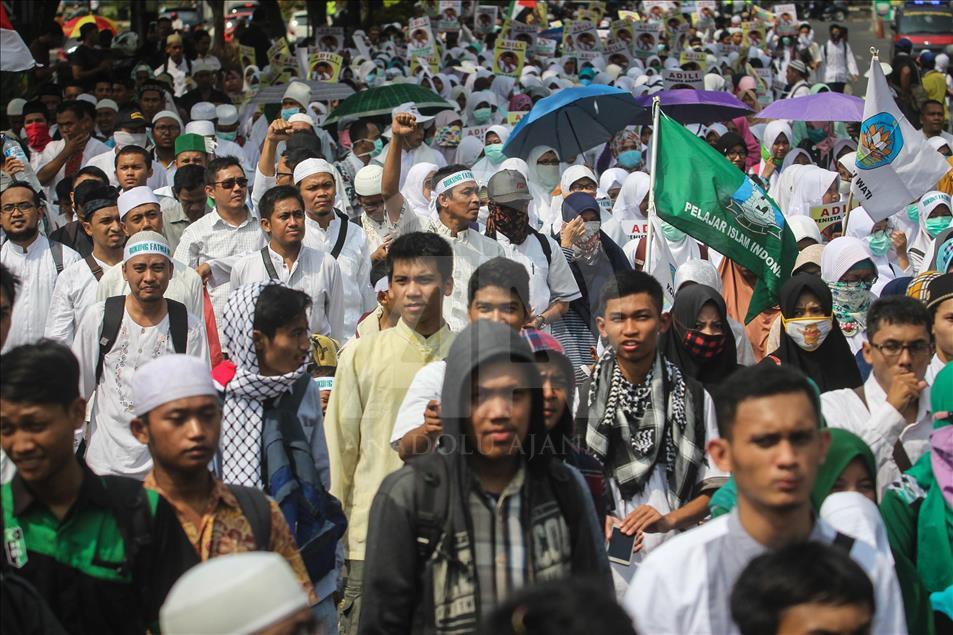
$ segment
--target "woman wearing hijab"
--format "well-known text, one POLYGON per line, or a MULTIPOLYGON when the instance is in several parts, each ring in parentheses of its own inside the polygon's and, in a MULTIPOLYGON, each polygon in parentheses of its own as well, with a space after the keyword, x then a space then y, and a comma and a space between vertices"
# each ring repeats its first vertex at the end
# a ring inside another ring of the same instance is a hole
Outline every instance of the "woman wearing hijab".
POLYGON ((432 186, 431 180, 438 167, 435 163, 418 163, 409 169, 404 186, 399 190, 407 205, 415 214, 426 217, 430 216, 430 197, 432 186))
POLYGON ((456 150, 460 143, 463 124, 462 118, 456 111, 448 109, 439 112, 435 117, 435 133, 432 147, 443 155, 449 164, 455 162, 456 150))
POLYGON ((552 227, 546 229, 554 235, 560 232, 563 221, 562 216, 555 213, 561 212, 563 202, 571 193, 578 192, 588 193, 595 198, 599 198, 598 179, 590 168, 584 165, 571 165, 563 171, 560 177, 558 193, 553 196, 551 209, 553 217, 552 227))
POLYGON ((624 247, 629 241, 644 236, 647 230, 647 222, 646 213, 648 205, 647 195, 649 190, 650 182, 650 176, 643 172, 633 172, 625 176, 621 188, 612 208, 612 218, 604 223, 602 229, 619 246, 624 247))
POLYGON ((493 125, 488 128, 483 137, 484 142, 483 157, 472 166, 472 171, 478 183, 483 187, 487 184, 491 176, 499 170, 499 166, 506 158, 502 151, 503 146, 509 136, 509 129, 502 125, 493 125))
POLYGON ((676 293, 671 311, 672 323, 662 338, 661 349, 666 359, 680 368, 682 372, 701 382, 709 391, 738 368, 735 341, 730 329, 724 301, 719 292, 711 287, 701 284, 694 284, 682 288, 676 293))
POLYGON ((845 388, 855 388, 863 383, 850 347, 833 313, 833 301, 830 289, 819 277, 807 274, 797 274, 782 285, 779 295, 781 312, 780 321, 782 328, 779 347, 768 355, 762 363, 772 363, 796 367, 813 380, 821 392, 845 388))
POLYGON ((531 216, 535 215, 539 224, 533 228, 548 234, 549 230, 543 230, 553 225, 555 215, 559 210, 552 211, 552 205, 554 197, 553 193, 559 185, 561 167, 559 154, 554 148, 547 146, 537 146, 530 151, 526 159, 527 169, 527 184, 533 199, 530 205, 531 210, 531 216))
POLYGON ((953 226, 939 234, 934 241, 934 250, 930 261, 930 265, 927 269, 943 273, 948 273, 953 271, 953 226))
POLYGON ((930 191, 922 196, 918 205, 918 216, 919 230, 911 245, 909 252, 911 262, 914 270, 918 272, 925 270, 924 263, 930 261, 926 257, 927 253, 933 254, 933 241, 941 232, 950 227, 952 218, 951 215, 951 199, 950 195, 940 191, 930 191))
POLYGON ((747 152, 747 158, 744 167, 742 171, 746 173, 751 169, 756 167, 760 161, 760 145, 757 139, 751 131, 747 117, 742 116, 731 120, 736 130, 736 133, 743 139, 747 152))
POLYGON ((722 282, 723 294, 726 304, 727 314, 733 319, 745 325, 745 331, 752 348, 756 362, 761 360, 767 354, 767 341, 771 325, 778 313, 778 308, 770 308, 755 316, 753 320, 745 324, 745 320, 758 278, 753 273, 728 258, 724 258, 719 266, 719 272, 722 282))
POLYGON ((498 124, 500 120, 497 111, 498 100, 494 92, 486 90, 472 92, 467 98, 466 105, 467 126, 479 126, 498 124))
POLYGON ((845 235, 857 238, 866 242, 872 260, 877 267, 878 278, 872 289, 873 293, 879 296, 886 285, 898 277, 909 276, 913 274, 906 248, 906 237, 902 230, 895 228, 893 218, 888 218, 874 223, 863 207, 857 207, 850 211, 845 235))
POLYGON ((821 261, 821 277, 831 291, 834 315, 841 330, 846 337, 852 353, 856 355, 866 340, 866 315, 874 296, 870 291, 877 277, 877 270, 863 241, 853 237, 844 236, 835 239, 825 246, 821 261))
POLYGON ((715 148, 741 171, 746 173, 748 160, 749 150, 745 141, 739 134, 730 132, 721 136, 715 148))
POLYGON ((480 138, 475 136, 464 136, 461 140, 456 150, 455 157, 455 163, 464 165, 469 167, 476 163, 483 151, 484 144, 480 138))
POLYGON ((765 189, 769 189, 778 180, 785 157, 791 149, 791 142, 793 135, 790 124, 783 120, 775 120, 767 124, 763 133, 762 144, 771 156, 767 159, 762 159, 757 172, 764 185, 765 189))

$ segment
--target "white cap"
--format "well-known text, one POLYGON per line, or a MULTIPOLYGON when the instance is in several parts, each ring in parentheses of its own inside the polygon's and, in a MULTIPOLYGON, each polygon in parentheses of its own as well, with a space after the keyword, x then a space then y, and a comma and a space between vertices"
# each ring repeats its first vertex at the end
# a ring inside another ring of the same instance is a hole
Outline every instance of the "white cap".
POLYGON ((180 399, 198 396, 210 396, 217 397, 217 393, 207 363, 198 357, 182 354, 168 354, 152 360, 135 370, 132 380, 132 387, 135 416, 141 416, 161 405, 180 399))
POLYGON ((215 65, 209 61, 200 59, 197 59, 192 62, 192 75, 202 72, 214 72, 216 69, 215 65))
POLYGON ((163 255, 171 261, 172 259, 172 253, 167 240, 164 236, 156 232, 148 230, 143 230, 135 234, 129 238, 124 248, 123 259, 123 263, 127 262, 132 258, 140 255, 153 254, 163 255))
POLYGON ((107 109, 118 113, 118 104, 114 100, 106 98, 98 101, 96 105, 96 110, 107 109))
POLYGON ((314 119, 306 113, 297 113, 288 118, 288 123, 292 123, 301 122, 307 123, 313 127, 315 124, 314 119))
POLYGON ((374 290, 375 294, 389 291, 389 281, 387 276, 383 276, 375 283, 374 290))
POLYGON ((96 106, 97 100, 95 96, 87 93, 84 93, 77 96, 76 99, 80 101, 84 101, 96 106))
POLYGON ((215 134, 214 124, 210 121, 206 120, 198 120, 196 121, 192 121, 186 125, 185 133, 194 133, 203 136, 214 136, 215 134))
POLYGON ((138 186, 123 192, 119 195, 117 203, 120 218, 122 218, 131 210, 141 205, 152 203, 159 205, 159 201, 149 186, 138 186))
POLYGON ((159 120, 165 118, 169 118, 175 120, 179 125, 181 129, 184 125, 179 115, 175 111, 169 110, 162 110, 155 115, 152 120, 152 124, 156 124, 159 120))
POLYGON ((809 216, 801 215, 795 215, 787 219, 788 224, 792 231, 796 242, 806 238, 812 238, 819 244, 823 242, 817 223, 809 216))
POLYGON ((6 113, 9 116, 18 116, 23 114, 23 109, 26 103, 27 103, 25 99, 21 98, 14 98, 10 100, 7 106, 6 113))
POLYGON ((381 183, 383 170, 382 166, 375 164, 371 164, 361 168, 355 175, 354 180, 355 191, 358 195, 365 196, 375 196, 382 193, 381 183))
POLYGON ((849 236, 841 236, 833 240, 825 246, 821 258, 821 278, 826 282, 836 282, 856 264, 866 259, 870 259, 871 255, 866 245, 866 241, 862 241, 858 238, 849 236))
POLYGON ((199 633, 210 635, 236 635, 257 632, 308 607, 308 597, 291 567, 282 556, 273 552, 255 551, 220 556, 196 565, 179 578, 170 591, 159 613, 160 629, 166 635, 192 635, 199 633))
POLYGON ((411 102, 407 102, 398 106, 394 111, 394 114, 409 114, 414 116, 418 124, 429 122, 435 118, 432 116, 425 116, 420 113, 415 103, 411 102))
POLYGON ((309 158, 299 163, 295 168, 293 175, 293 181, 296 185, 304 179, 312 175, 322 173, 328 173, 335 177, 335 171, 332 165, 324 159, 314 158, 309 158))
POLYGON ((217 124, 225 126, 232 125, 238 122, 238 110, 233 104, 222 104, 217 106, 216 105, 217 124))
POLYGON ((192 121, 201 120, 214 120, 216 117, 216 106, 210 102, 198 102, 192 106, 190 112, 190 118, 192 121))
POLYGON ((283 96, 282 100, 289 99, 293 100, 302 106, 302 108, 306 108, 309 102, 311 102, 311 88, 305 83, 298 81, 292 81, 289 84, 283 96))

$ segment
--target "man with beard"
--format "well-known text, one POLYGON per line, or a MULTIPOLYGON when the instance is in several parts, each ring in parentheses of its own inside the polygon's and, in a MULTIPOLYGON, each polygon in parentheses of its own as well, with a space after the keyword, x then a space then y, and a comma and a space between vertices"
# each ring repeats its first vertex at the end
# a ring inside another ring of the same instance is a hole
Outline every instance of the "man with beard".
POLYGON ((0 248, 0 262, 21 281, 21 289, 12 316, 12 325, 3 349, 5 351, 21 344, 31 343, 42 338, 56 279, 64 268, 81 259, 79 254, 60 243, 52 242, 39 233, 38 228, 43 212, 40 196, 27 183, 15 182, 0 193, 0 225, 7 239, 0 248))
POLYGON ((86 436, 86 464, 96 473, 144 478, 153 466, 148 449, 131 434, 130 423, 134 416, 132 380, 137 368, 158 357, 173 353, 187 354, 200 358, 208 364, 208 348, 202 318, 189 314, 184 304, 163 297, 173 273, 171 252, 164 237, 155 231, 143 231, 131 236, 124 249, 122 268, 124 277, 129 284, 129 295, 114 296, 91 307, 80 322, 72 348, 81 366, 81 397, 88 399, 96 395, 86 436))

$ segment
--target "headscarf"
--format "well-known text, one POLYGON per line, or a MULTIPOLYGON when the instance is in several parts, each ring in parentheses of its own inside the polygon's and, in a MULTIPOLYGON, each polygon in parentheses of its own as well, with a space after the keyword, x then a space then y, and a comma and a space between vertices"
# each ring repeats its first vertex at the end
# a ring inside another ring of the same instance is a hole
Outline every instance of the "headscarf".
POLYGON ((288 391, 297 380, 305 374, 307 361, 296 370, 282 375, 272 376, 261 376, 256 348, 253 339, 253 326, 258 298, 267 286, 280 283, 272 279, 264 282, 252 283, 233 289, 227 300, 223 314, 222 346, 229 351, 230 359, 236 366, 235 374, 225 388, 222 424, 222 472, 226 482, 261 488, 262 448, 264 401, 276 398, 288 391))
POLYGON ((918 221, 919 225, 918 232, 909 247, 911 261, 916 271, 922 270, 924 261, 928 261, 926 257, 928 253, 932 253, 933 238, 927 233, 926 221, 935 208, 941 205, 952 206, 950 195, 940 191, 929 191, 922 196, 918 204, 918 221))
POLYGON ((612 189, 617 188, 621 188, 625 180, 629 174, 624 168, 609 168, 603 172, 598 182, 598 188, 607 193, 612 189))
POLYGON ((403 186, 400 190, 402 196, 409 207, 415 214, 426 216, 429 215, 430 200, 424 196, 423 189, 424 182, 427 176, 439 169, 436 164, 423 162, 413 165, 408 172, 403 186))
POLYGON ((559 158, 558 152, 550 146, 537 146, 529 152, 526 160, 527 168, 527 183, 530 193, 533 197, 531 204, 531 210, 539 220, 541 227, 548 227, 552 224, 558 214, 558 208, 552 209, 554 185, 551 189, 545 186, 539 176, 537 162, 542 155, 551 151, 559 158))
POLYGON ((684 262, 678 266, 673 283, 676 293, 688 282, 693 282, 700 285, 706 285, 721 293, 722 289, 722 281, 715 266, 709 260, 693 259, 684 262))
MULTIPOLYGON (((807 351, 802 348, 781 327, 779 348, 770 354, 783 365, 789 365, 797 368, 813 379, 822 393, 843 388, 855 388, 863 383, 849 345, 840 329, 835 316, 830 333, 815 351, 807 351)), ((831 291, 821 279, 814 275, 802 273, 792 276, 781 287, 779 297, 782 316, 790 319, 794 316, 794 312, 799 296, 807 290, 817 298, 825 315, 833 315, 833 303, 831 291)))
MULTIPOLYGON (((761 145, 770 153, 774 144, 780 135, 784 134, 790 145, 793 135, 790 124, 784 120, 775 120, 768 123, 765 127, 763 132, 761 145)), ((772 183, 778 178, 783 168, 779 164, 769 178, 772 183)), ((758 168, 758 174, 763 175, 766 167, 763 159, 758 168)))
POLYGON ((521 93, 511 96, 509 103, 509 112, 518 112, 527 110, 532 108, 533 103, 531 97, 526 94, 521 93))
POLYGON ((791 229, 796 242, 806 238, 810 238, 814 240, 819 244, 823 242, 817 223, 809 216, 794 216, 786 218, 788 225, 791 229))
MULTIPOLYGON (((848 222, 844 235, 857 238, 866 242, 875 224, 866 211, 861 205, 850 211, 848 222)), ((877 268, 878 278, 872 289, 875 294, 879 296, 882 289, 896 277, 896 271, 891 265, 891 260, 896 257, 892 252, 882 255, 877 255, 871 252, 870 258, 877 268)))
POLYGON ((469 168, 476 162, 484 148, 483 140, 476 136, 465 136, 460 142, 456 150, 454 163, 465 165, 469 168))
POLYGON ((728 320, 724 301, 717 289, 701 284, 697 284, 682 288, 676 292, 671 312, 673 323, 663 336, 660 347, 665 358, 680 368, 683 373, 703 383, 707 389, 718 384, 738 368, 735 341, 728 320), (704 305, 710 303, 715 306, 722 324, 722 349, 708 360, 700 360, 691 354, 684 343, 685 337, 691 337, 689 331, 693 330, 699 313, 704 305))
POLYGON ((476 91, 472 93, 467 97, 465 110, 466 118, 466 123, 471 126, 494 124, 499 122, 499 112, 497 111, 492 115, 490 120, 481 124, 477 123, 474 118, 474 111, 480 103, 486 102, 492 107, 498 107, 498 102, 496 94, 488 89, 481 91, 476 91))
POLYGON ((929 269, 941 272, 946 273, 953 261, 953 226, 938 235, 934 241, 934 251, 933 256, 930 262, 929 269))
POLYGON ((743 116, 732 120, 748 151, 747 158, 745 165, 745 173, 760 162, 760 145, 757 139, 751 131, 747 118, 743 116))
MULTIPOLYGON (((562 210, 562 203, 571 193, 570 189, 573 183, 583 178, 590 178, 595 184, 598 189, 599 180, 595 175, 591 169, 584 165, 572 165, 562 172, 560 179, 560 194, 553 197, 552 202, 553 209, 557 209, 557 204, 562 210)), ((553 223, 553 233, 558 233, 562 225, 563 218, 557 215, 553 223)))
POLYGON ((529 171, 527 163, 523 159, 516 157, 512 157, 501 162, 498 169, 499 171, 506 170, 514 170, 520 173, 524 178, 529 179, 529 171))
POLYGON ((829 429, 831 440, 824 463, 818 469, 813 490, 811 496, 812 503, 815 509, 820 509, 823 502, 830 494, 837 480, 852 461, 857 458, 861 459, 876 490, 877 465, 873 454, 865 441, 853 433, 843 429, 834 427, 829 429))
POLYGON ((797 178, 786 207, 780 208, 786 217, 801 215, 809 216, 811 208, 822 204, 822 199, 825 193, 839 176, 837 173, 814 166, 802 166, 803 169, 796 172, 797 178))
POLYGON ((724 258, 719 266, 727 312, 731 318, 745 325, 745 331, 751 344, 756 361, 760 361, 768 351, 765 350, 771 324, 778 313, 778 309, 769 309, 754 317, 750 323, 744 323, 754 291, 754 286, 745 279, 736 263, 728 258, 724 258))
POLYGON ((610 142, 610 150, 613 158, 617 157, 622 152, 624 147, 634 141, 637 147, 641 147, 641 139, 634 126, 628 126, 617 133, 613 136, 610 142))
POLYGON ((612 208, 613 217, 619 221, 641 220, 645 218, 640 209, 640 205, 649 192, 651 177, 644 172, 637 171, 631 173, 626 176, 619 194, 612 208))
POLYGON ((873 263, 865 243, 856 238, 844 236, 835 239, 826 246, 822 256, 821 267, 821 277, 838 297, 834 298, 834 313, 845 335, 852 336, 858 332, 866 330, 866 314, 873 296, 869 291, 864 295, 861 289, 847 287, 848 283, 841 283, 840 278, 849 270, 865 260, 873 263))
POLYGON ((802 267, 807 264, 815 264, 819 270, 821 267, 822 256, 824 249, 824 245, 818 244, 814 244, 807 247, 800 251, 796 259, 792 271, 792 275, 802 267))
MULTIPOLYGON (((856 153, 857 144, 851 139, 839 139, 834 144, 830 154, 829 169, 837 172, 837 165, 840 160, 838 156, 844 148, 849 148, 851 151, 856 153)), ((851 172, 852 174, 856 173, 856 167, 851 172)))

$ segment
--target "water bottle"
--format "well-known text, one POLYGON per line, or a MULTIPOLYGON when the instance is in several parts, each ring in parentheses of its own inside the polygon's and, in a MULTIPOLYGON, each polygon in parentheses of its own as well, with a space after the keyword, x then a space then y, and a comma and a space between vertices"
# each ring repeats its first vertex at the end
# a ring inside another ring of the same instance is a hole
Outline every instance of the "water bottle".
POLYGON ((34 191, 39 192, 43 189, 36 176, 25 153, 19 143, 1 134, 4 158, 13 158, 19 161, 25 168, 21 171, 12 175, 17 181, 26 181, 33 187, 34 191))

